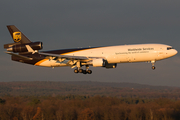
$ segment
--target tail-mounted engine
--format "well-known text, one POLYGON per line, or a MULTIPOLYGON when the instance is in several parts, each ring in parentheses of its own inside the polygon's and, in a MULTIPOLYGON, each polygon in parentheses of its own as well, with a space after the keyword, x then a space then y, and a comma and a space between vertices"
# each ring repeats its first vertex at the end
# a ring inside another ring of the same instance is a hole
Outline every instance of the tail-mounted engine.
POLYGON ((17 44, 16 46, 16 44, 8 48, 7 47, 7 51, 16 53, 19 52, 28 52, 26 45, 28 45, 34 50, 40 50, 44 47, 43 46, 42 42, 30 42, 32 43, 21 44, 17 44))

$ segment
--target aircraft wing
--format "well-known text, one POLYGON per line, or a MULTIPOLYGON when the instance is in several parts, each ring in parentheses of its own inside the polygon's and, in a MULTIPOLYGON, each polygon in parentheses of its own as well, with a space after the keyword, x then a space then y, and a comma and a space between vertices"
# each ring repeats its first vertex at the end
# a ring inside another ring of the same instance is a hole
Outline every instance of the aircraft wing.
MULTIPOLYGON (((65 59, 70 59, 70 60, 89 60, 95 58, 95 57, 86 57, 86 56, 69 56, 69 55, 58 55, 58 54, 50 54, 50 53, 38 53, 42 55, 45 55, 45 56, 58 57, 58 58, 65 58, 65 59)), ((96 58, 97 58, 97 57, 96 58)))

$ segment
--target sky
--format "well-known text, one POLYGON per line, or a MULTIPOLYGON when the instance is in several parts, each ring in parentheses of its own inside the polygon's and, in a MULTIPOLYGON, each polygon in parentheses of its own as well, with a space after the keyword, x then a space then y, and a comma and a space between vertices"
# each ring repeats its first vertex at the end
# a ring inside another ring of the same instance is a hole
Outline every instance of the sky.
POLYGON ((0 51, 0 82, 19 81, 86 81, 109 82, 124 82, 163 86, 175 86, 180 87, 180 55, 179 53, 175 56, 171 58, 155 62, 156 70, 151 70, 151 63, 124 63, 118 64, 117 68, 113 69, 107 69, 99 67, 96 68, 90 67, 93 72, 91 75, 75 74, 71 68, 67 67, 57 67, 53 69, 52 68, 40 67, 19 63, 11 60, 11 56, 5 53, 4 44, 13 43, 13 41, 5 25, 14 25, 19 29, 32 41, 39 41, 43 42, 43 50, 61 49, 70 48, 104 46, 129 44, 150 43, 160 43, 173 46, 176 50, 180 51, 180 0, 160 0, 162 1, 151 0, 147 1, 143 0, 78 0, 66 0, 68 1, 60 0, 18 0, 14 1, 6 0, 0 0, 0 45, 1 43, 0 51))

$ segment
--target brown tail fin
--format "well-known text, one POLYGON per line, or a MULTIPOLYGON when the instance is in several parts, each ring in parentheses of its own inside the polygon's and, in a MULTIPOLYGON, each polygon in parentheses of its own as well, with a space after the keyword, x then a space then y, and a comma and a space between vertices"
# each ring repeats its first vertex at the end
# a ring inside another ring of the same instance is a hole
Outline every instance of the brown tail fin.
POLYGON ((15 43, 21 43, 22 44, 27 43, 31 43, 31 42, 20 30, 15 27, 17 26, 12 25, 8 25, 7 27, 15 43))

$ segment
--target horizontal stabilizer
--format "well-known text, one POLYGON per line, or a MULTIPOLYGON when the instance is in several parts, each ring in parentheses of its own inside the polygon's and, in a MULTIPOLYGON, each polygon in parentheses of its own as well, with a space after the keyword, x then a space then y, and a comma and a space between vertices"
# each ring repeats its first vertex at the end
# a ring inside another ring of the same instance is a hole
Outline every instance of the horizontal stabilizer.
POLYGON ((31 58, 24 56, 13 53, 9 52, 5 52, 8 54, 16 56, 27 60, 33 60, 33 58, 31 58))
POLYGON ((12 46, 22 44, 20 43, 11 43, 7 44, 4 44, 4 49, 6 49, 12 47, 12 46))

